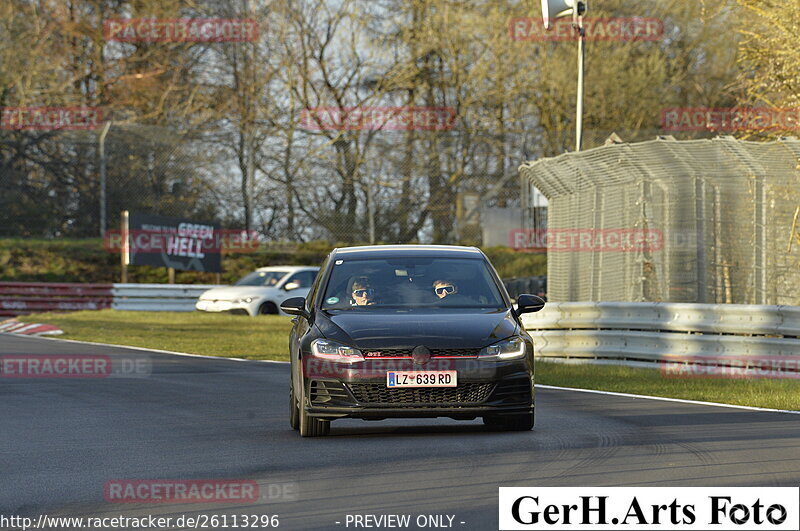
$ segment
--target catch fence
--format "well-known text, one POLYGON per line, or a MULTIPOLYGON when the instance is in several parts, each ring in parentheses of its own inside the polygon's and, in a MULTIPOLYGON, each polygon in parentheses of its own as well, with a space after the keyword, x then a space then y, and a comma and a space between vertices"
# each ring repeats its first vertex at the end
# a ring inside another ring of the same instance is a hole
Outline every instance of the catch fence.
POLYGON ((677 141, 668 137, 643 143, 610 145, 579 153, 571 153, 522 165, 519 170, 529 186, 536 186, 548 199, 548 296, 551 301, 631 301, 800 305, 800 142, 792 137, 772 142, 752 142, 723 137, 707 140, 677 141), (623 244, 626 236, 641 236, 638 242, 623 244))

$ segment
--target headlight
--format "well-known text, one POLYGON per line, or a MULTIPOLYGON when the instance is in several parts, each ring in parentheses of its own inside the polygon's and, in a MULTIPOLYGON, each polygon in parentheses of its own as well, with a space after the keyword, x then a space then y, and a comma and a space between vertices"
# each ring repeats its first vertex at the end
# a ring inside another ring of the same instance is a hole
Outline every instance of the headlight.
POLYGON ((311 344, 312 355, 318 358, 326 359, 338 362, 347 363, 353 363, 365 360, 359 350, 336 342, 324 339, 316 339, 311 344))
POLYGON ((237 303, 244 304, 248 304, 254 300, 254 297, 245 297, 247 298, 242 298, 235 301, 237 303))
POLYGON ((487 358, 497 360, 506 360, 520 358, 525 355, 525 343, 522 338, 517 337, 502 341, 484 348, 480 353, 480 358, 487 358))

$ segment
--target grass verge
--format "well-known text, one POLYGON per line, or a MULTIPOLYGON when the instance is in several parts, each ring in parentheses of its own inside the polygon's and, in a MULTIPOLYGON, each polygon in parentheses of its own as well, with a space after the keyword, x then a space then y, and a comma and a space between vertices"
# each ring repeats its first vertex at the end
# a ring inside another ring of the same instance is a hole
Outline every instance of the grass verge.
MULTIPOLYGON (((130 312, 104 310, 67 313, 43 313, 20 317, 21 322, 40 322, 56 325, 65 331, 63 338, 208 355, 255 359, 288 360, 288 335, 291 327, 290 318, 279 316, 261 316, 253 318, 226 314, 191 312, 130 312)), ((779 409, 800 410, 800 386, 796 380, 693 378, 666 377, 658 370, 607 365, 567 364, 538 361, 536 368, 536 381, 541 384, 732 404, 779 409)))
POLYGON ((569 364, 538 361, 536 365, 536 383, 559 386, 655 396, 788 410, 800 410, 800 386, 795 379, 752 379, 708 378, 664 376, 660 370, 609 365, 583 364, 569 364))
POLYGON ((288 360, 288 337, 291 326, 290 317, 272 315, 252 317, 217 313, 185 312, 145 312, 108 310, 86 311, 68 313, 42 313, 23 316, 18 319, 22 322, 40 322, 58 326, 66 333, 58 338, 123 345, 207 355, 255 359, 288 360))

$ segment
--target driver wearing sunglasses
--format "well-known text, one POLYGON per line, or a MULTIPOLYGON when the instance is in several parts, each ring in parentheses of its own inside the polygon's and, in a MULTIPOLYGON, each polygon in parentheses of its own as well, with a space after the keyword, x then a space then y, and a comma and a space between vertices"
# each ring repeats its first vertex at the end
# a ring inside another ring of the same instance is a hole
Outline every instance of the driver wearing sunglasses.
POLYGON ((355 306, 361 306, 374 305, 376 302, 375 295, 375 291, 366 277, 362 277, 355 280, 352 285, 351 296, 351 304, 355 306))
POLYGON ((447 297, 458 293, 458 286, 453 282, 446 280, 436 280, 433 284, 434 294, 440 299, 444 299, 447 297))

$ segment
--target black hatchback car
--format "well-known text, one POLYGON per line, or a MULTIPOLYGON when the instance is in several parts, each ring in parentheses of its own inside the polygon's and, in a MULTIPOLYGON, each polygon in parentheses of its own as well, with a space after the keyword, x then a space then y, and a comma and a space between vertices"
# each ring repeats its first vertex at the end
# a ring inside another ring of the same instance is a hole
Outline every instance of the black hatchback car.
POLYGON ((520 322, 521 313, 540 311, 545 301, 533 295, 520 295, 515 309, 501 281, 485 255, 478 248, 428 245, 388 245, 334 249, 327 257, 307 297, 287 299, 281 306, 282 311, 296 316, 290 336, 291 379, 290 384, 290 424, 304 436, 320 436, 328 434, 331 420, 348 417, 372 420, 401 417, 445 417, 468 420, 481 417, 486 424, 500 429, 531 430, 534 423, 534 344, 520 322))

